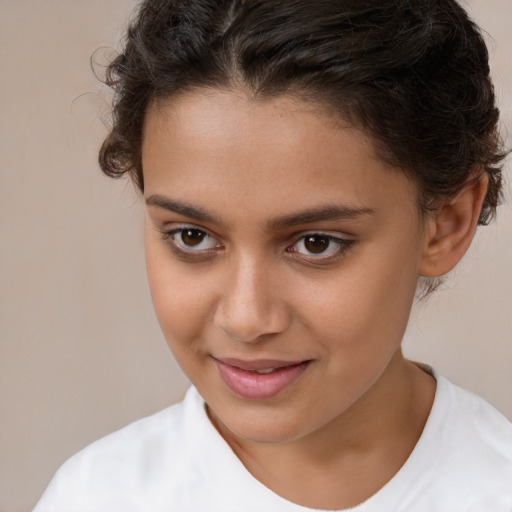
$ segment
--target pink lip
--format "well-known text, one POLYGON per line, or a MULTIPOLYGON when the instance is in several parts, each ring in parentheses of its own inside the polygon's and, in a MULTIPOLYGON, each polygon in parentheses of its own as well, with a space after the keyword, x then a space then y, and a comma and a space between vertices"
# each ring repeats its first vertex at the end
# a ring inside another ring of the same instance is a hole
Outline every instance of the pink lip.
POLYGON ((246 361, 237 359, 229 358, 219 360, 214 358, 218 368, 221 377, 228 387, 236 394, 244 398, 251 399, 264 399, 272 397, 278 394, 294 382, 306 369, 311 361, 297 361, 291 362, 275 360, 264 360, 246 361), (264 374, 256 373, 256 370, 265 370, 265 369, 275 368, 276 370, 270 373, 264 374))

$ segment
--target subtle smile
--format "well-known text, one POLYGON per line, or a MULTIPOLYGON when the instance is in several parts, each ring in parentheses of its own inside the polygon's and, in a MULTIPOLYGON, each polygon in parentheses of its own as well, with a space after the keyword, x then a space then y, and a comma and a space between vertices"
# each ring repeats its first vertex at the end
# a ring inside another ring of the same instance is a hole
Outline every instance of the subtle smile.
POLYGON ((214 359, 221 377, 227 386, 237 395, 247 399, 263 399, 270 398, 281 392, 299 378, 309 365, 312 360, 290 362, 275 360, 265 360, 247 361, 229 358, 223 359, 214 359))

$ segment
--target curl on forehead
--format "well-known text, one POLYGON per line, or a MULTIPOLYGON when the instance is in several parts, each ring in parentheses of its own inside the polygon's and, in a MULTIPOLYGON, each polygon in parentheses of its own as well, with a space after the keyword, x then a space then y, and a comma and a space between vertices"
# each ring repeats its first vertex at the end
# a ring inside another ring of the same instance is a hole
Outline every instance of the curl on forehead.
POLYGON ((169 98, 194 88, 242 89, 250 92, 255 100, 286 95, 303 99, 365 131, 376 141, 382 158, 414 179, 421 192, 420 206, 424 209, 437 199, 454 195, 477 173, 486 172, 489 177, 489 188, 480 219, 483 224, 493 215, 500 195, 502 150, 497 130, 498 115, 489 71, 487 50, 479 30, 455 0, 398 0, 392 3, 376 0, 296 0, 288 2, 253 0, 190 0, 186 2, 167 0, 161 2, 143 1, 128 31, 123 52, 111 63, 106 80, 116 91, 112 130, 101 149, 100 162, 105 173, 116 177, 129 173, 140 188, 144 187, 141 159, 142 130, 146 109, 154 98, 169 98))

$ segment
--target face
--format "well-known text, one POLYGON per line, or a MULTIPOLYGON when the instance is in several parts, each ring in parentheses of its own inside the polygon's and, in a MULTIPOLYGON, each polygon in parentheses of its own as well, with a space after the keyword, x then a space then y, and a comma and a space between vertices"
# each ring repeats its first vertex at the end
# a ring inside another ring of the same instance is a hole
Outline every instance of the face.
POLYGON ((356 129, 339 126, 305 102, 285 97, 262 101, 251 100, 242 92, 200 91, 187 93, 169 102, 154 103, 148 111, 144 129, 142 153, 145 185, 147 270, 155 311, 167 341, 181 367, 204 398, 214 419, 235 437, 259 443, 280 443, 308 436, 345 417, 379 386, 385 376, 398 370, 401 343, 416 288, 423 241, 414 185, 402 174, 388 167, 377 157, 372 142, 356 129))

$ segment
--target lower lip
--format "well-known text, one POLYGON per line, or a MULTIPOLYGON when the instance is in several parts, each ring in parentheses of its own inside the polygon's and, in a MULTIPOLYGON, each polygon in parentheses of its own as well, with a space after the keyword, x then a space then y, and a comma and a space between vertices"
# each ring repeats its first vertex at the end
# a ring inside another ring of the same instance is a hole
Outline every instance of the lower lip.
POLYGON ((253 371, 244 370, 227 364, 215 359, 221 377, 228 387, 236 394, 247 399, 263 399, 270 398, 278 394, 297 380, 309 365, 309 360, 298 364, 280 368, 271 373, 265 374, 260 374, 253 371))

